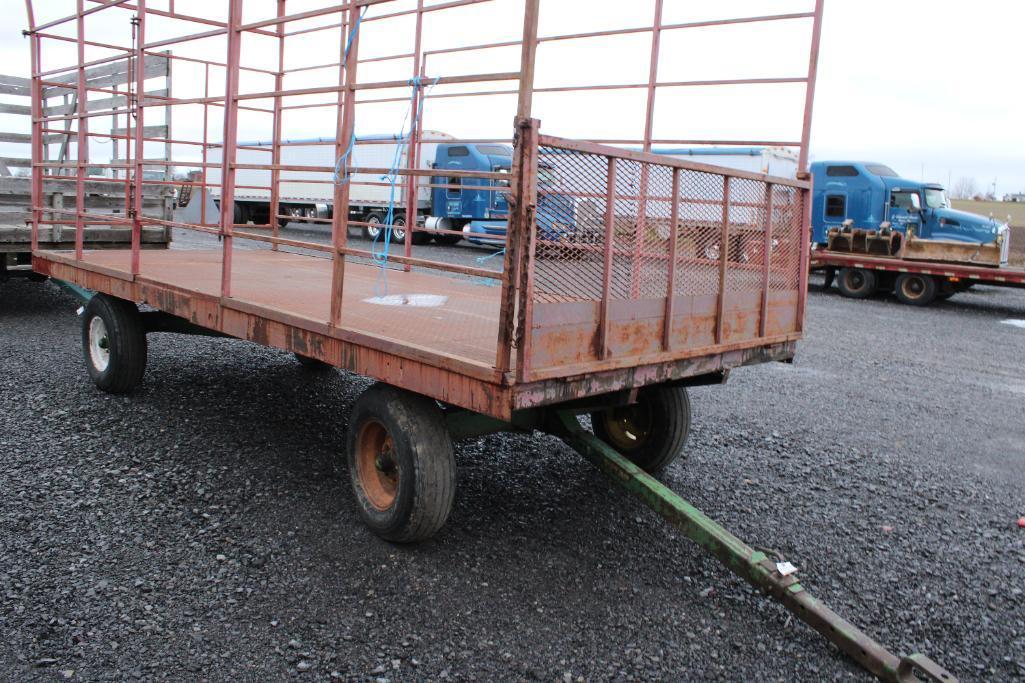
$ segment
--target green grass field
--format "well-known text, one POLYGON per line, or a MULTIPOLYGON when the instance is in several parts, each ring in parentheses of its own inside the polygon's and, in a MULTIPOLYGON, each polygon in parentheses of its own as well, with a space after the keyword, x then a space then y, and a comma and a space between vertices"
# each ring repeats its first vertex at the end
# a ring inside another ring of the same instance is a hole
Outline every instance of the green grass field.
POLYGON ((1014 227, 1025 228, 1025 203, 976 201, 968 200, 953 200, 953 208, 986 216, 992 214, 993 218, 1002 221, 1007 220, 1007 215, 1011 216, 1010 225, 1014 227))

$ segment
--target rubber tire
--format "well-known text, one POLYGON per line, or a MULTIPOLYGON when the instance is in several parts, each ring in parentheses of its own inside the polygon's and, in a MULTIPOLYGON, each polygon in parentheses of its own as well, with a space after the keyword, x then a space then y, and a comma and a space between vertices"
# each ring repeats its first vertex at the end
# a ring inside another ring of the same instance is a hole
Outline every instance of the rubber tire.
POLYGON ((325 374, 334 369, 334 366, 321 360, 295 353, 294 356, 304 371, 313 374, 325 374))
POLYGON ((433 235, 433 239, 438 245, 445 246, 452 246, 459 243, 462 239, 462 237, 457 235, 433 235))
POLYGON ((140 312, 134 303, 102 294, 97 294, 91 298, 82 315, 82 338, 84 357, 88 374, 99 389, 108 393, 121 394, 130 392, 142 383, 147 363, 147 342, 144 324, 140 312), (106 326, 110 348, 110 357, 107 369, 100 371, 92 365, 89 348, 89 329, 92 319, 99 316, 106 326))
POLYGON ((650 437, 634 449, 626 450, 616 447, 610 439, 604 423, 604 411, 591 413, 591 420, 594 433, 599 439, 615 448, 619 453, 650 474, 657 474, 663 471, 674 461, 681 456, 689 434, 691 423, 691 405, 686 387, 656 385, 642 388, 638 395, 638 403, 649 403, 652 413, 653 423, 650 437))
POLYGON ((936 281, 932 276, 913 273, 902 273, 897 278, 895 284, 894 291, 898 300, 904 304, 921 307, 929 305, 936 299, 938 289, 936 281), (905 285, 914 280, 918 280, 922 283, 923 287, 921 294, 914 296, 905 292, 905 285))
POLYGON ((386 384, 378 383, 363 392, 356 401, 351 411, 346 440, 347 461, 352 487, 361 517, 374 533, 385 540, 397 543, 419 542, 430 538, 445 524, 452 509, 456 483, 456 469, 453 446, 442 411, 436 401, 386 384), (399 482, 395 500, 387 510, 381 511, 370 504, 359 480, 356 458, 357 438, 367 420, 375 420, 383 424, 393 441, 399 475, 399 482))
POLYGON ((837 286, 842 295, 849 298, 860 299, 865 299, 873 295, 876 291, 876 276, 875 272, 867 269, 849 268, 844 268, 839 271, 837 282, 837 286), (863 278, 860 287, 856 286, 856 277, 860 274, 863 278))
MULTIPOLYGON (((378 212, 370 212, 363 217, 363 222, 375 222, 370 220, 372 218, 376 219, 376 223, 384 223, 384 216, 378 212)), ((362 234, 364 238, 373 241, 375 240, 374 236, 370 233, 370 228, 365 225, 362 229, 362 234)), ((383 230, 383 228, 378 228, 378 230, 383 230)), ((383 234, 381 238, 383 242, 383 234)))

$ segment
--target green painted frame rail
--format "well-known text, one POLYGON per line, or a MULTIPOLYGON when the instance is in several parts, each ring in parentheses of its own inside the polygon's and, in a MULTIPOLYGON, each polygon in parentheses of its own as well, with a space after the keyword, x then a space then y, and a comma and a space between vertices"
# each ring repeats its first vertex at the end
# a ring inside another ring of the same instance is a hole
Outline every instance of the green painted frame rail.
POLYGON ((713 555, 728 569, 778 600, 791 612, 837 646, 880 680, 898 683, 957 683, 954 676, 924 655, 916 654, 899 658, 852 624, 834 612, 807 592, 793 573, 784 574, 764 552, 754 549, 583 428, 573 411, 557 411, 550 429, 612 480, 683 532, 692 540, 713 555))

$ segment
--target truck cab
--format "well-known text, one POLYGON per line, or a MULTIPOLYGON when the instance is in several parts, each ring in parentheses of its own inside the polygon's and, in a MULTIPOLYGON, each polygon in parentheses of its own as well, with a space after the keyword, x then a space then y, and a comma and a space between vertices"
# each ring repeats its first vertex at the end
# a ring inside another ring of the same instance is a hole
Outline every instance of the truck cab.
POLYGON ((432 189, 433 226, 450 230, 464 230, 472 225, 479 231, 503 234, 509 213, 507 193, 500 188, 509 188, 509 181, 443 175, 445 170, 468 171, 509 174, 512 166, 512 150, 510 146, 495 144, 440 144, 437 149, 434 167, 440 174, 433 178, 433 184, 446 186, 432 189))
POLYGON ((840 228, 849 220, 854 228, 875 229, 888 222, 893 230, 922 239, 946 240, 978 244, 990 244, 1003 235, 1003 248, 1007 250, 1007 226, 990 218, 952 209, 944 189, 941 185, 902 178, 886 165, 872 162, 825 161, 812 164, 810 169, 813 179, 812 238, 815 245, 826 246, 830 228, 840 228))

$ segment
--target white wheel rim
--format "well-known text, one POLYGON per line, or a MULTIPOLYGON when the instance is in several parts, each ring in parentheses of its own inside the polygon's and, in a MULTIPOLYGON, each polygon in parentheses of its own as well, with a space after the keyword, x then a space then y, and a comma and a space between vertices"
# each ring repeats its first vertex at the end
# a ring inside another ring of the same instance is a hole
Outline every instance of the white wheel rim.
POLYGON ((376 226, 380 224, 380 220, 375 216, 371 216, 367 221, 369 225, 367 227, 367 233, 370 238, 375 239, 377 238, 380 231, 379 227, 376 226))
POLYGON ((393 219, 393 227, 392 231, 394 235, 396 241, 401 242, 405 242, 405 230, 403 229, 405 225, 404 219, 393 219))
POLYGON ((89 331, 89 352, 91 362, 96 370, 103 373, 109 365, 110 359, 109 341, 107 329, 103 319, 99 316, 95 316, 90 320, 89 331))

